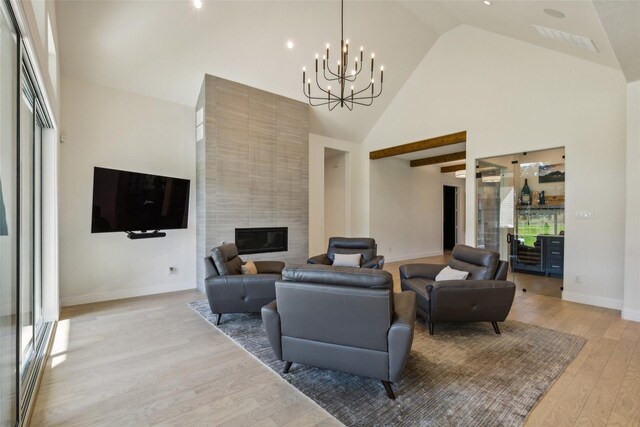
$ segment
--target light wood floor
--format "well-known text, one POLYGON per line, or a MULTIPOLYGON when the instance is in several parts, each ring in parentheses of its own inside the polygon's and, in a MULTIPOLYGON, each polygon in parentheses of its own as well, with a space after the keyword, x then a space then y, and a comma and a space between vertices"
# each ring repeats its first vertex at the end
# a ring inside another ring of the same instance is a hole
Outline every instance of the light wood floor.
MULTIPOLYGON (((256 425, 276 426, 339 425, 332 417, 201 318, 187 306, 185 302, 206 298, 195 290, 65 308, 57 331, 53 350, 41 385, 32 419, 31 426, 66 426, 227 425, 231 426, 256 425)), ((640 324, 621 320, 618 311, 565 302, 557 298, 518 291, 509 318, 586 337, 588 342, 577 357, 530 414, 527 425, 580 426, 595 425, 640 426, 640 324)), ((393 273, 398 289, 398 263, 389 263, 385 268, 393 273)), ((433 257, 428 262, 442 262, 443 258, 433 257)))

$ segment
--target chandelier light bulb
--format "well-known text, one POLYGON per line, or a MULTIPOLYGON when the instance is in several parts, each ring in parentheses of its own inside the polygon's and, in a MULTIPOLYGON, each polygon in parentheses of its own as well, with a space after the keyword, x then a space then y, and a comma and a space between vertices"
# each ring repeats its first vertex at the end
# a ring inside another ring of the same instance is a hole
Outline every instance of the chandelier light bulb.
POLYGON ((311 82, 311 80, 309 79, 307 79, 307 83, 310 84, 311 82))
POLYGON ((200 0, 194 0, 194 7, 197 9, 201 9, 202 7, 202 1, 200 0))
POLYGON ((315 57, 316 60, 317 58, 318 60, 319 56, 316 52, 315 57))
POLYGON ((323 55, 323 60, 326 60, 326 55, 323 55))
POLYGON ((288 49, 292 49, 294 46, 293 42, 292 41, 288 41, 287 43, 287 47, 288 49))
POLYGON ((351 74, 354 75, 356 74, 356 71, 353 69, 352 68, 351 74))
POLYGON ((380 69, 380 71, 384 71, 384 66, 381 66, 380 69))
POLYGON ((354 85, 351 86, 351 91, 355 90, 354 89, 354 85))
POLYGON ((330 44, 328 42, 326 45, 326 49, 329 49, 330 48, 330 44))
POLYGON ((372 60, 375 56, 375 53, 372 53, 371 56, 372 60))
POLYGON ((345 42, 346 46, 347 45, 349 44, 349 40, 347 39, 345 42))
POLYGON ((371 81, 372 85, 374 83, 374 79, 372 77, 371 81))
POLYGON ((358 58, 356 55, 355 60, 356 64, 358 62, 358 58))
POLYGON ((331 86, 329 84, 328 89, 329 92, 331 90, 331 86))
POLYGON ((306 72, 306 66, 303 66, 302 68, 303 72, 306 72))
POLYGON ((360 48, 361 53, 363 51, 364 49, 364 48, 362 45, 360 48))

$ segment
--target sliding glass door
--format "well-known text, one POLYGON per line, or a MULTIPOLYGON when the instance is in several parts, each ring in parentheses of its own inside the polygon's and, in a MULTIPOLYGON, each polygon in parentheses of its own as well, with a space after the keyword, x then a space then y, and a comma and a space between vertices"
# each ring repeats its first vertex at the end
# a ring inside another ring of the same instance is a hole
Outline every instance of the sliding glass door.
POLYGON ((3 1, 0 5, 0 426, 14 426, 17 419, 17 391, 16 387, 17 367, 17 288, 18 275, 17 270, 17 190, 17 130, 18 114, 17 110, 18 78, 18 38, 10 15, 3 1))
POLYGON ((43 220, 42 187, 43 173, 43 129, 51 126, 41 102, 42 96, 34 79, 31 65, 22 45, 16 22, 7 2, 0 2, 0 427, 21 425, 25 422, 27 410, 32 399, 38 373, 42 366, 46 341, 51 331, 51 322, 45 324, 43 305, 44 300, 42 267, 43 263, 43 220))
POLYGON ((20 333, 20 372, 23 382, 28 376, 35 352, 35 346, 42 331, 42 281, 41 268, 42 218, 41 211, 42 131, 43 117, 32 85, 27 73, 23 73, 20 107, 20 134, 19 138, 20 176, 18 193, 20 210, 19 220, 20 236, 19 244, 20 250, 19 267, 20 333))

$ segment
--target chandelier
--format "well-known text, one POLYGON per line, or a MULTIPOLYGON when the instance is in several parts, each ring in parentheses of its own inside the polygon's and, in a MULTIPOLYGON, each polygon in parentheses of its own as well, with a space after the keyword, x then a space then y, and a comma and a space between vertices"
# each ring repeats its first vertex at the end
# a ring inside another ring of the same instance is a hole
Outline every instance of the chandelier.
POLYGON ((351 111, 355 105, 369 106, 373 104, 373 100, 381 95, 382 89, 384 67, 380 66, 380 79, 378 93, 375 89, 376 83, 374 79, 374 62, 375 54, 371 53, 370 74, 367 85, 363 88, 356 88, 354 83, 364 68, 364 48, 360 46, 360 51, 353 60, 353 68, 349 69, 349 40, 344 40, 344 0, 341 0, 341 43, 336 68, 332 69, 329 62, 330 58, 330 45, 326 44, 326 51, 322 58, 322 70, 320 71, 318 54, 315 55, 315 85, 319 91, 317 95, 311 93, 311 78, 307 78, 306 67, 303 67, 303 92, 312 107, 327 105, 330 112, 338 106, 345 107, 351 111), (336 82, 337 86, 332 92, 331 82, 336 82), (326 91, 321 84, 321 78, 327 85, 326 91))

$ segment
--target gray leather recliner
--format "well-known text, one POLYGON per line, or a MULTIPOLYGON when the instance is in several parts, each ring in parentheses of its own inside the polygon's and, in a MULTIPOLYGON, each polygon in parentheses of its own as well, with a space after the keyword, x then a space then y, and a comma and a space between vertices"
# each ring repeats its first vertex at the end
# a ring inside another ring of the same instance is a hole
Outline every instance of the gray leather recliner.
POLYGON ((212 313, 219 315, 215 324, 219 324, 223 313, 260 312, 262 307, 275 299, 275 282, 280 279, 282 270, 286 264, 279 261, 254 261, 259 274, 251 275, 243 275, 241 267, 244 263, 238 255, 237 246, 233 243, 227 243, 211 249, 211 255, 204 260, 206 270, 205 287, 208 300, 212 313))
POLYGON ((296 267, 286 267, 282 273, 282 280, 276 281, 276 300, 262 308, 262 318, 272 348, 277 359, 285 361, 284 373, 289 372, 292 363, 301 363, 321 368, 341 371, 381 380, 389 397, 395 399, 391 384, 398 379, 403 369, 412 345, 416 308, 415 294, 411 292, 393 293, 393 277, 386 271, 345 267, 334 267, 322 265, 303 265, 296 267))
POLYGON ((362 255, 360 265, 361 268, 370 268, 383 270, 384 262, 384 256, 377 254, 377 245, 374 238, 359 238, 337 237, 330 237, 328 246, 327 253, 314 256, 307 260, 307 264, 315 264, 332 265, 334 261, 334 257, 336 253, 341 254, 354 254, 359 253, 362 255))
POLYGON ((515 294, 515 284, 507 280, 508 263, 500 260, 497 252, 460 245, 455 245, 448 265, 454 269, 469 272, 469 277, 465 280, 435 281, 436 276, 447 265, 433 264, 409 264, 400 266, 401 289, 414 291, 417 295, 418 314, 428 321, 430 334, 434 335, 435 322, 467 322, 484 321, 491 322, 496 334, 501 334, 497 322, 505 320, 510 310, 515 294))

